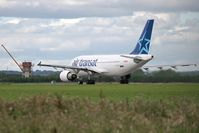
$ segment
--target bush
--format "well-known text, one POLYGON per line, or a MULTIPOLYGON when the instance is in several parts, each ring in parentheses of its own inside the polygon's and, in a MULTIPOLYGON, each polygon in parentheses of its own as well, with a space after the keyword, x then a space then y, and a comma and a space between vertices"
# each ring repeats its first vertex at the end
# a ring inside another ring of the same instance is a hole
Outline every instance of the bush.
POLYGON ((138 97, 132 101, 126 100, 118 102, 109 100, 102 97, 100 101, 94 102, 87 98, 65 98, 60 95, 54 95, 52 96, 37 96, 33 97, 10 102, 2 100, 0 100, 0 132, 11 132, 13 133, 18 132, 31 133, 38 132, 36 133, 43 132, 41 133, 50 132, 56 133, 59 132, 76 132, 81 133, 94 132, 98 133, 107 132, 177 132, 199 132, 199 104, 193 101, 186 99, 171 99, 171 102, 159 100, 160 101, 154 101, 144 100, 138 97))

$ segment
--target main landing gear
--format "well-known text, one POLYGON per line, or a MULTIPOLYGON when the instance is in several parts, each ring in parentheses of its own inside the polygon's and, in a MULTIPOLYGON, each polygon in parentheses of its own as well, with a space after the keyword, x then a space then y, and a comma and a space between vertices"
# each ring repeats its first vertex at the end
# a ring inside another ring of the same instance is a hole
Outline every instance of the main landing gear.
MULTIPOLYGON (((88 78, 86 82, 86 84, 93 84, 94 85, 95 84, 95 80, 92 79, 93 75, 92 73, 88 72, 88 78)), ((78 81, 78 84, 82 85, 83 83, 83 79, 81 77, 78 81)))
POLYGON ((82 79, 81 81, 80 79, 78 82, 79 85, 82 85, 83 83, 82 79))
POLYGON ((94 75, 94 73, 90 72, 88 72, 88 81, 87 79, 86 84, 95 84, 95 80, 92 79, 94 75))
POLYGON ((92 79, 88 80, 87 80, 86 84, 95 84, 95 80, 90 80, 92 79))
MULTIPOLYGON (((86 84, 95 84, 95 80, 90 80, 92 79, 88 80, 87 79, 86 84)), ((78 82, 79 85, 82 85, 83 83, 82 79, 81 81, 80 79, 78 82)))
POLYGON ((125 75, 127 76, 122 76, 120 82, 120 84, 128 84, 129 82, 129 80, 131 76, 129 75, 125 75))

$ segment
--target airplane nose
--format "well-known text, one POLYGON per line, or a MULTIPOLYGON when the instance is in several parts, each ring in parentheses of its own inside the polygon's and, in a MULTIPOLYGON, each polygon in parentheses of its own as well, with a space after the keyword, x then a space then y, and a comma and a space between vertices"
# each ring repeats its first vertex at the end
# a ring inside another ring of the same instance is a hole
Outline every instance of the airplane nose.
POLYGON ((152 55, 151 58, 152 59, 155 57, 152 55))

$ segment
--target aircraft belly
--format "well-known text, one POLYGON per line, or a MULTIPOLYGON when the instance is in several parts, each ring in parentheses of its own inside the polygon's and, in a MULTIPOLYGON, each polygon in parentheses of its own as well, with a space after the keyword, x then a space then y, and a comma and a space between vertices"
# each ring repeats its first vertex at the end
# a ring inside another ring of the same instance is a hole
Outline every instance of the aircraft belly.
MULTIPOLYGON (((137 64, 130 60, 128 63, 123 63, 117 62, 119 63, 105 64, 98 64, 98 66, 92 69, 101 70, 106 70, 100 74, 102 75, 109 76, 122 76, 127 75, 132 73, 138 69, 143 65, 148 62, 146 61, 144 61, 139 64, 137 64)), ((88 72, 82 71, 80 71, 77 75, 80 77, 84 76, 88 76, 88 72)))
POLYGON ((127 75, 131 73, 132 73, 132 72, 136 67, 136 65, 132 62, 127 63, 123 63, 119 62, 121 63, 110 64, 112 65, 103 66, 105 70, 106 68, 107 72, 108 73, 104 73, 104 75, 111 76, 122 76, 127 75))

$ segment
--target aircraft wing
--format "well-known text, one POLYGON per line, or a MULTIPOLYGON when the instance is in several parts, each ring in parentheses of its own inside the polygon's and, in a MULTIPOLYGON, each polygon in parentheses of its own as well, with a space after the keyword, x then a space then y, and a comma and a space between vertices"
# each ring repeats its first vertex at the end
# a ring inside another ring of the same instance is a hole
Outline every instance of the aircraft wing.
POLYGON ((106 73, 106 70, 102 69, 93 68, 79 67, 72 66, 60 65, 45 64, 43 64, 40 62, 39 61, 38 66, 40 66, 51 67, 56 69, 57 68, 61 68, 65 70, 68 69, 70 69, 78 71, 82 71, 96 73, 100 74, 105 73, 106 73))
POLYGON ((180 67, 192 66, 196 66, 199 64, 177 64, 175 65, 157 65, 151 66, 147 66, 141 67, 145 70, 148 70, 150 68, 157 68, 161 70, 162 69, 166 67, 171 67, 169 68, 177 69, 177 67, 182 66, 180 67))

